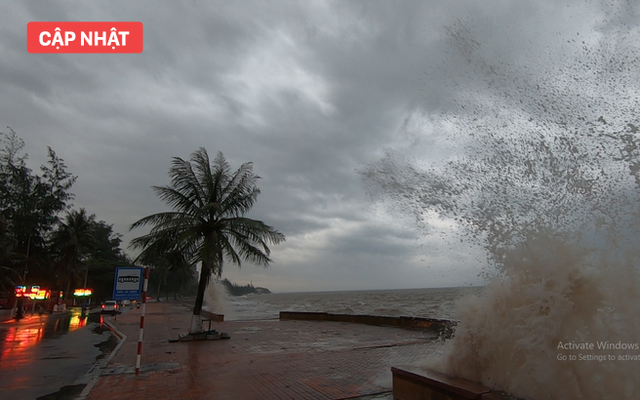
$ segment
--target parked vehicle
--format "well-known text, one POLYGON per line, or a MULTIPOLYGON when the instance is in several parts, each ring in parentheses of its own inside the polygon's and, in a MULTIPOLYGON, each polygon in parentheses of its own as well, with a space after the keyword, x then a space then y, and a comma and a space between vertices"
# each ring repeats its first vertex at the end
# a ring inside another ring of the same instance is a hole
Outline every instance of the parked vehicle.
POLYGON ((118 312, 118 305, 116 301, 114 300, 107 300, 102 304, 101 309, 101 313, 106 313, 117 314, 118 312))

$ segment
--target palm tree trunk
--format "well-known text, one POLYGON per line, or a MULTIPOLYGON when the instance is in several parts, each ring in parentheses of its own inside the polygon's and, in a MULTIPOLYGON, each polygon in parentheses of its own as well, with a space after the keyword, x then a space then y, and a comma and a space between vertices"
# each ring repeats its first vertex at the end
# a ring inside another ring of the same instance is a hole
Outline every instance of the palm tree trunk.
POLYGON ((193 310, 193 314, 189 333, 195 333, 202 332, 203 330, 200 314, 202 309, 204 298, 205 292, 208 285, 209 277, 211 268, 203 261, 199 280, 197 293, 193 310))

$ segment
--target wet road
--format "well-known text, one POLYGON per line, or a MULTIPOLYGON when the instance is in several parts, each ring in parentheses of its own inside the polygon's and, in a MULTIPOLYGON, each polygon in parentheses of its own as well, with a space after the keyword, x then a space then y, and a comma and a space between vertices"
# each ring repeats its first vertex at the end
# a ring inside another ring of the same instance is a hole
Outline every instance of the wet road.
POLYGON ((0 391, 2 400, 23 399, 64 399, 58 392, 62 387, 66 387, 63 392, 69 391, 70 399, 84 387, 83 377, 95 362, 111 349, 115 341, 107 329, 102 333, 100 313, 93 313, 86 317, 81 316, 80 309, 73 308, 70 312, 47 315, 28 314, 26 318, 18 321, 11 319, 9 310, 0 310, 0 391))

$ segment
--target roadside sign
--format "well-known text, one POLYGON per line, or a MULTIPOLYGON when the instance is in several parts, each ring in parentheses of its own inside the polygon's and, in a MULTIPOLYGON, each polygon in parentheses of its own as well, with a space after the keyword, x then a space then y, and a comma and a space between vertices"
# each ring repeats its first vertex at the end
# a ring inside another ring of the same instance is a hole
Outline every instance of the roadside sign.
POLYGON ((143 268, 139 267, 117 267, 114 281, 113 300, 135 300, 140 299, 143 280, 143 268))
POLYGON ((86 288, 84 289, 75 289, 73 296, 76 297, 87 297, 92 296, 93 292, 92 293, 92 289, 86 288))

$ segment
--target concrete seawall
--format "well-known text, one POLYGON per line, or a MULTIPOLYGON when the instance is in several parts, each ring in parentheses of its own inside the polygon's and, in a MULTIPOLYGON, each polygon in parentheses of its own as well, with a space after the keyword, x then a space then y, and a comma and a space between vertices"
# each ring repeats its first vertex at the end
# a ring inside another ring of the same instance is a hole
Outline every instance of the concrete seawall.
POLYGON ((335 314, 323 312, 306 312, 280 311, 280 320, 300 320, 323 321, 341 322, 383 326, 397 327, 406 329, 427 330, 434 331, 444 338, 448 338, 452 336, 457 323, 454 321, 437 319, 403 316, 397 317, 364 315, 340 314, 335 314))
POLYGON ((478 383, 459 378, 449 376, 429 369, 412 366, 405 367, 392 367, 393 383, 393 398, 397 400, 523 400, 501 391, 492 390, 478 383))

